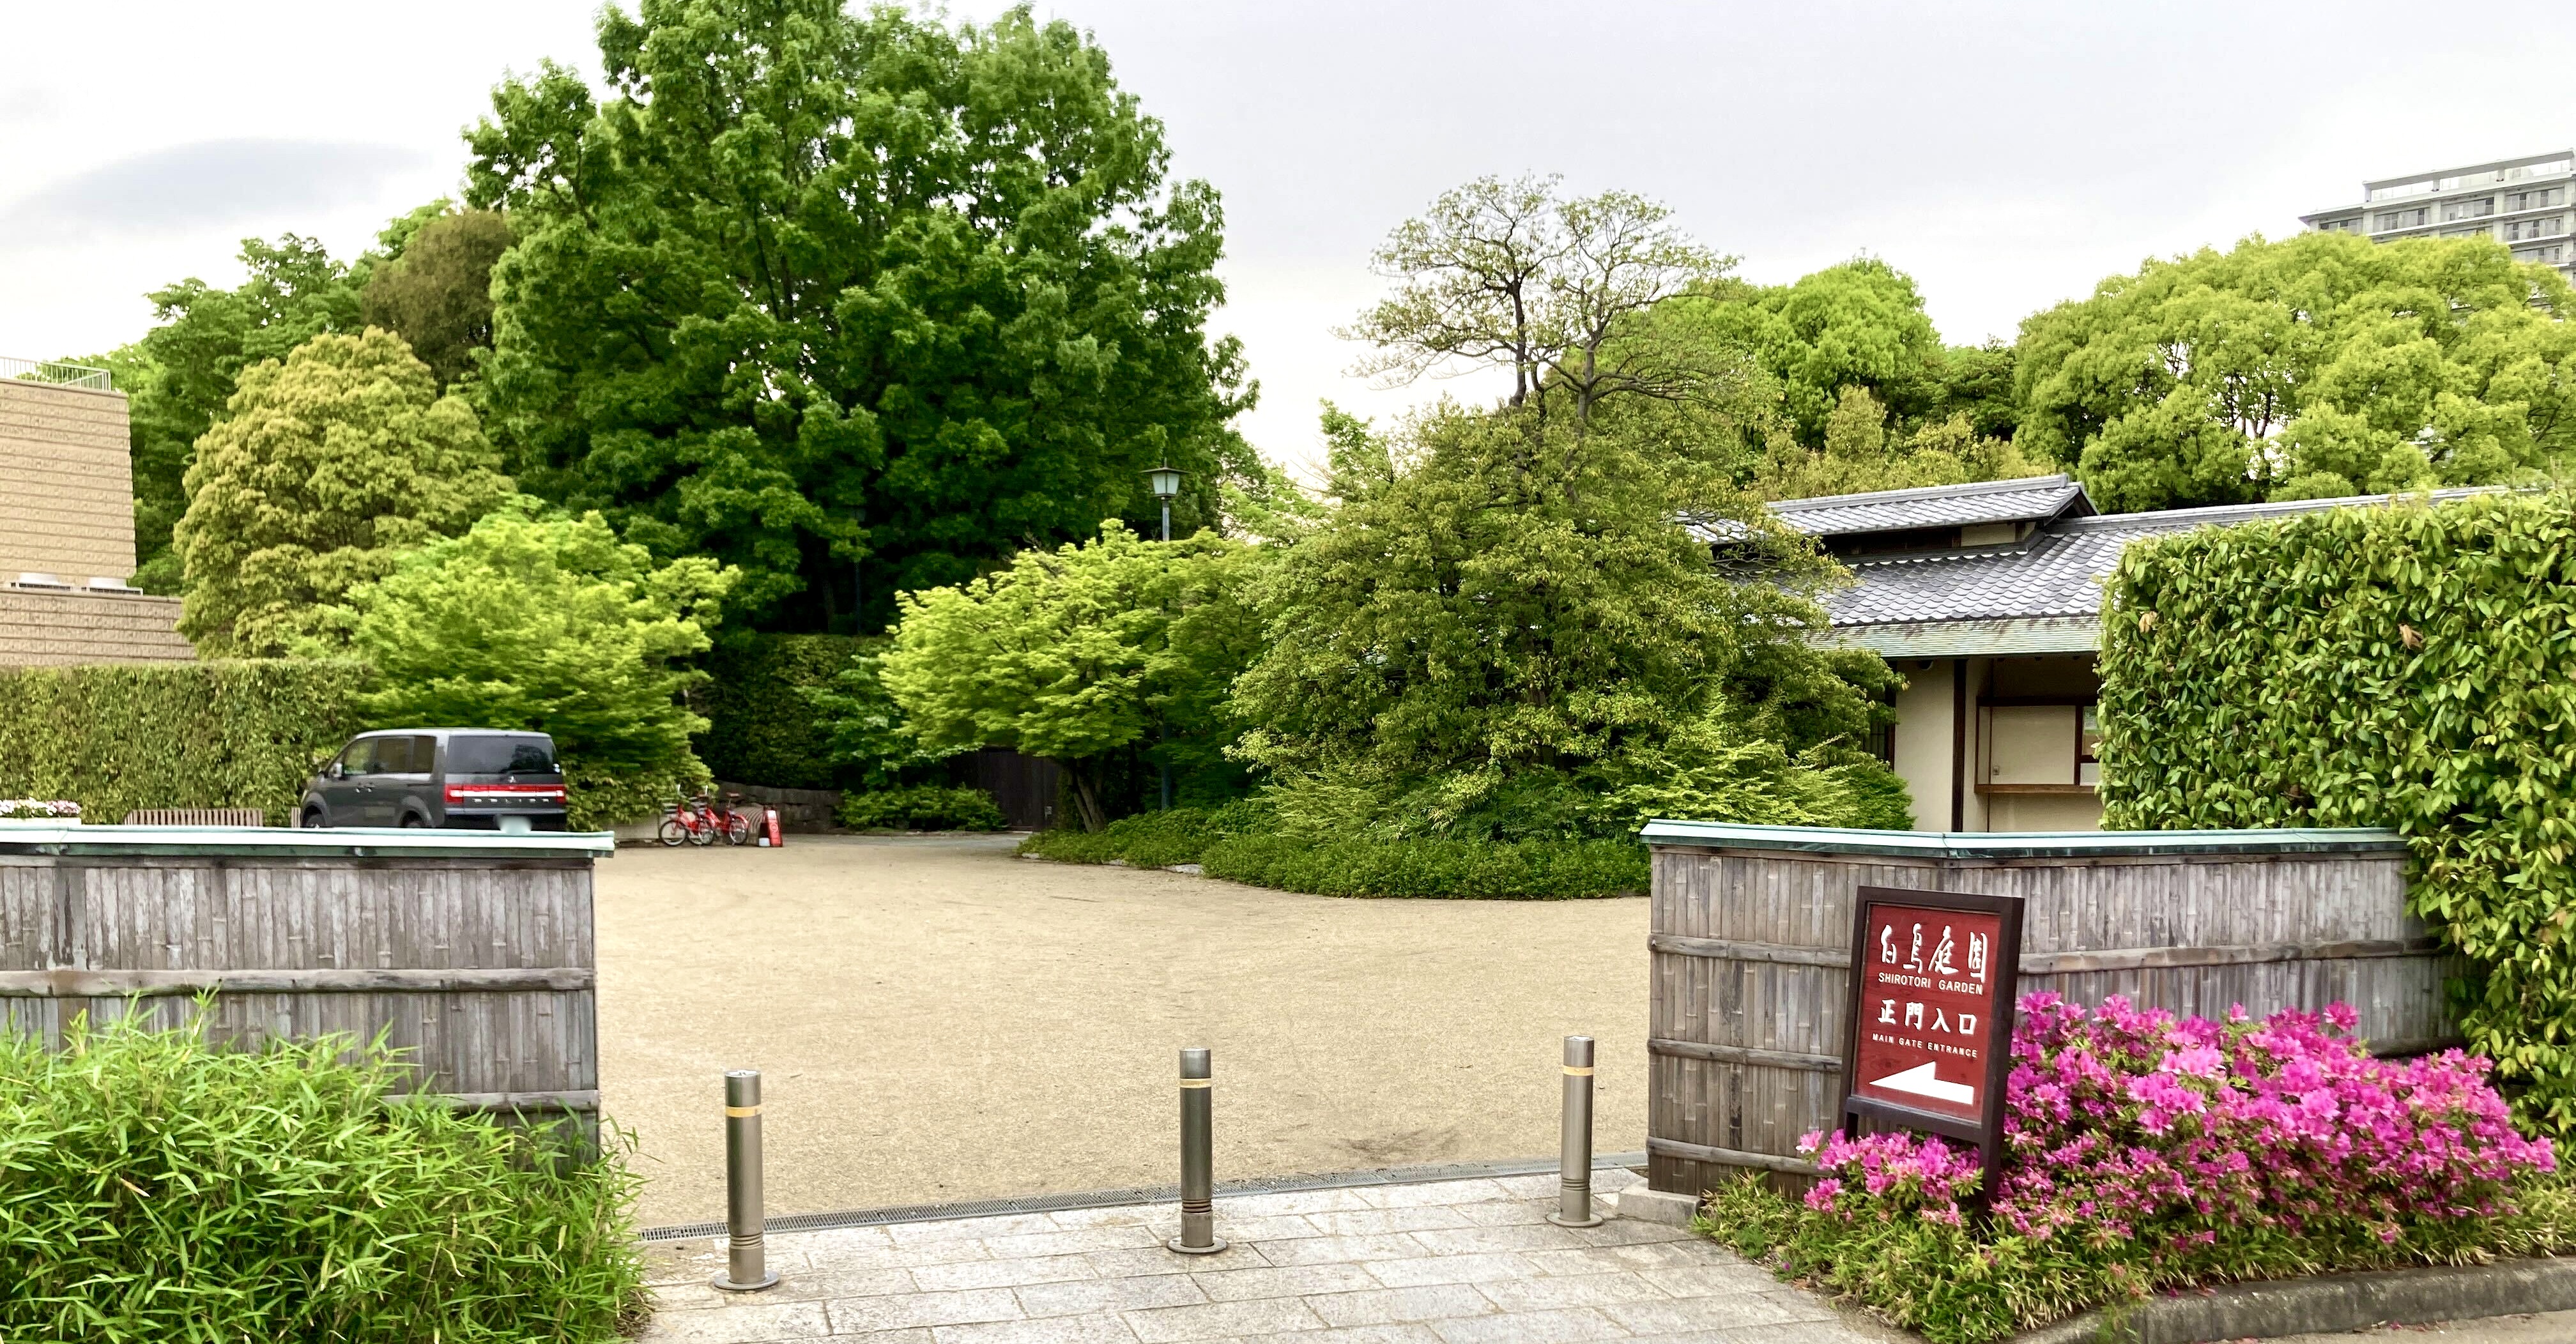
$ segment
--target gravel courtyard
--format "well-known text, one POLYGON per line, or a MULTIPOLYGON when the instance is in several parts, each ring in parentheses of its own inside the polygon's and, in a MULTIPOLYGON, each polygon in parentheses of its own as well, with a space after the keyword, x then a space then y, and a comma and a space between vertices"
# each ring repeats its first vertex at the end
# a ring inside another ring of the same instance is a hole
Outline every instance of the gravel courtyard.
POLYGON ((1011 837, 793 837, 783 850, 625 848, 597 869, 600 1064, 605 1111, 640 1137, 645 1226, 721 1218, 721 1071, 746 1066, 765 1071, 768 1202, 772 1215, 1170 1182, 1176 1179, 1174 1053, 1183 1044, 1215 1050, 1218 1178, 1545 1155, 1555 1147, 1559 1038, 1580 1031, 1600 1039, 1598 1146, 1604 1152, 1643 1148, 1648 966, 1644 899, 1556 902, 1366 901, 1291 895, 1179 874, 1016 860, 1011 837))

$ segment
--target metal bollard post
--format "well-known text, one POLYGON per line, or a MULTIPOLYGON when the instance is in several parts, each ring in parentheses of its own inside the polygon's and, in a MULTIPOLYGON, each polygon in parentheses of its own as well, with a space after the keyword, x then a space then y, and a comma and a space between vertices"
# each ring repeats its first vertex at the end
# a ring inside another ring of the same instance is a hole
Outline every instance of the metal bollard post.
POLYGON ((778 1276, 765 1266, 760 1073, 756 1070, 735 1070, 725 1073, 726 1161, 728 1211, 727 1269, 711 1280, 717 1289, 738 1292, 758 1291, 778 1284, 778 1276))
POLYGON ((1558 1211, 1547 1216, 1547 1222, 1566 1227, 1593 1227, 1603 1221, 1592 1212, 1590 1175, 1593 1152, 1593 1109, 1595 1042, 1592 1037, 1577 1035, 1564 1038, 1560 1171, 1560 1203, 1558 1211))
POLYGON ((1227 1243, 1214 1235, 1212 1203, 1212 1073, 1210 1051, 1205 1048, 1186 1048, 1179 1052, 1179 1074, 1181 1135, 1181 1234, 1165 1244, 1173 1252, 1191 1255, 1210 1255, 1227 1249, 1227 1243))

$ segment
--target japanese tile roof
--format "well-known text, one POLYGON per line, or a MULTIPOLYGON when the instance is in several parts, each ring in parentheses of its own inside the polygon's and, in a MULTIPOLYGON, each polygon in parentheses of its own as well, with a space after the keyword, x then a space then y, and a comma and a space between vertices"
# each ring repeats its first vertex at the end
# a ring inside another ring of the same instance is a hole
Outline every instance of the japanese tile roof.
POLYGON ((1778 501, 1768 507, 1790 529, 1813 536, 1823 536, 2050 520, 2065 514, 2080 517, 2095 512, 2081 486, 2064 474, 2032 478, 1778 501))
MULTIPOLYGON (((1857 582, 1822 600, 1837 629, 1934 623, 2012 621, 2057 617, 2093 617, 2099 612, 2100 579, 2108 575, 2127 542, 2152 535, 2314 512, 2329 508, 2384 503, 2392 496, 2357 497, 2068 518, 2043 525, 2021 542, 1941 551, 1859 556, 1846 559, 1857 582)), ((2481 491, 2465 489, 2434 492, 2434 499, 2453 498, 2481 491)))

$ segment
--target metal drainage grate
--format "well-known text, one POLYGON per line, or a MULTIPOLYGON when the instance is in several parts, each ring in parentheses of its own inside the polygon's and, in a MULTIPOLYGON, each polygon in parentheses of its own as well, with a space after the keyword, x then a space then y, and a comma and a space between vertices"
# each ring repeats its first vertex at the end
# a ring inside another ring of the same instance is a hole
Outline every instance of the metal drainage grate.
MULTIPOLYGON (((786 1216, 766 1220, 765 1232, 776 1234, 1022 1213, 1062 1211, 1178 1201, 1178 1185, 986 1199, 939 1204, 786 1216)), ((1218 1183, 1217 1197, 1543 1174, 1558 1170, 1556 1158, 1372 1169, 1334 1173, 1309 1173, 1218 1183)), ((645 1242, 665 1242, 724 1236, 728 1227, 721 1221, 645 1229, 640 1235, 645 1242)), ((1595 1155, 1593 1169, 1642 1168, 1648 1158, 1644 1152, 1595 1155)))

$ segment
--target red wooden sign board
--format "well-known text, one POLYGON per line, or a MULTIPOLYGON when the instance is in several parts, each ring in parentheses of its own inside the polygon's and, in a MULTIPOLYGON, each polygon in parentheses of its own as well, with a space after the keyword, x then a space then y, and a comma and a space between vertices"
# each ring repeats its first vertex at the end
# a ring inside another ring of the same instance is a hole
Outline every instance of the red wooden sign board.
POLYGON ((2021 939, 2021 898, 1865 886, 1858 889, 1842 1112, 1845 1133, 1858 1118, 1959 1139, 1979 1146, 1986 1170, 1983 1188, 1990 1195, 2000 1174, 2004 1101, 2021 939))

